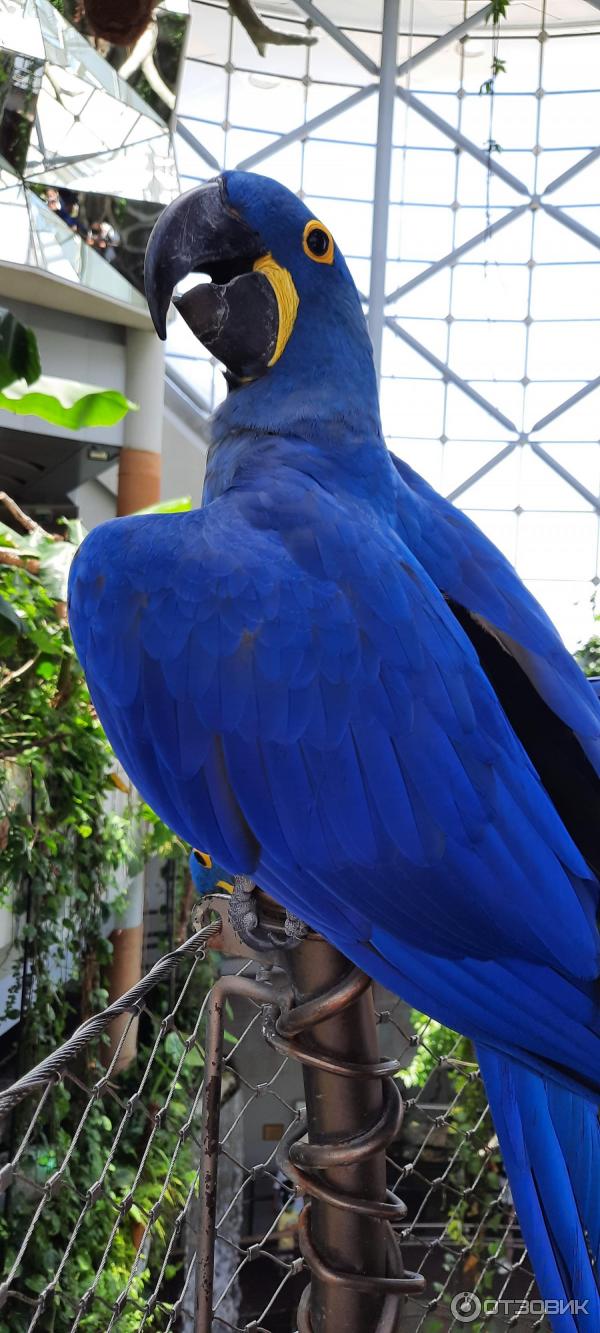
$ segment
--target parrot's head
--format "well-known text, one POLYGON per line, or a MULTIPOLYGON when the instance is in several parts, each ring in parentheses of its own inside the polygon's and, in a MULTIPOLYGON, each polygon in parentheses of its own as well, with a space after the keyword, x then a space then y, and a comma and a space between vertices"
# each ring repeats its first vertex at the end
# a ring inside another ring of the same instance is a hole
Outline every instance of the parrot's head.
POLYGON ((189 869, 195 889, 201 895, 225 891, 229 893, 233 893, 233 885, 230 880, 226 878, 226 872, 213 862, 211 857, 206 853, 193 849, 189 858, 189 869))
POLYGON ((336 423, 353 432, 379 432, 379 413, 371 344, 358 293, 346 263, 328 227, 290 190, 269 178, 237 171, 229 171, 181 196, 163 211, 152 233, 146 253, 145 284, 150 311, 159 336, 165 339, 167 312, 171 298, 193 333, 225 367, 230 393, 226 409, 227 420, 242 427, 287 430, 336 423), (177 284, 193 272, 208 276, 179 296, 173 294, 177 284))

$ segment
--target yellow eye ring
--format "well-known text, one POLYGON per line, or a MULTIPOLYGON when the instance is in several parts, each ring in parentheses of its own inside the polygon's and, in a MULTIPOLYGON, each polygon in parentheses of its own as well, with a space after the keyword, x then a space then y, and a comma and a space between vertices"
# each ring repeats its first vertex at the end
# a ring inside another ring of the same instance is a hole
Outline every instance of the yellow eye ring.
POLYGON ((194 854, 195 858, 204 869, 212 869, 212 859, 209 854, 194 849, 194 854))
POLYGON ((319 221, 315 219, 310 219, 305 226, 302 241, 304 252, 310 259, 318 263, 333 265, 335 249, 333 238, 327 228, 319 221))

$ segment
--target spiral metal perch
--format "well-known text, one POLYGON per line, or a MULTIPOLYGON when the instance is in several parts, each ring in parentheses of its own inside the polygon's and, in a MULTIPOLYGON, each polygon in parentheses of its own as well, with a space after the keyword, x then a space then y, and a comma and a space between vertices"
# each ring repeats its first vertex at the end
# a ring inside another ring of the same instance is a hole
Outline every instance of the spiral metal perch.
MULTIPOLYGON (((207 1034, 201 1177, 203 1184, 197 1270, 196 1333, 208 1333, 211 1327, 224 1006, 227 998, 236 994, 263 1006, 265 1039, 279 1052, 302 1063, 307 1113, 290 1127, 280 1143, 278 1163, 306 1201, 299 1222, 299 1248, 312 1277, 298 1308, 298 1333, 393 1333, 398 1327, 403 1297, 423 1291, 423 1277, 405 1271, 395 1230, 406 1214, 404 1203, 386 1187, 386 1149, 399 1132, 403 1117, 402 1099, 394 1078, 399 1062, 379 1058, 375 1015, 370 978, 355 968, 321 936, 309 931, 291 947, 281 914, 259 894, 257 942, 262 959, 267 958, 265 940, 271 943, 269 961, 275 965, 272 981, 224 975, 214 989, 207 1034)), ((221 930, 210 943, 226 953, 253 955, 251 937, 241 943, 230 922, 227 903, 216 897, 203 901, 202 919, 216 909, 221 919, 221 930)))

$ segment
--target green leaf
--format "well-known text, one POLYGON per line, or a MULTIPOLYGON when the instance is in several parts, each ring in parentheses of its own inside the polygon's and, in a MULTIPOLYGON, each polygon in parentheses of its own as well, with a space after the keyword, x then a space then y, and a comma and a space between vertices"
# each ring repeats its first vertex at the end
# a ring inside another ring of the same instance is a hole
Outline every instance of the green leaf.
POLYGON ((45 661, 38 662, 36 669, 36 674, 46 680, 49 680, 53 678, 56 670, 56 666, 49 662, 45 661))
POLYGON ((42 372, 36 338, 32 329, 25 326, 8 310, 0 307, 0 389, 22 378, 28 385, 36 380, 42 372))
POLYGON ((103 389, 73 381, 41 375, 29 387, 24 377, 0 388, 0 407, 19 415, 34 415, 50 423, 73 430, 94 426, 108 427, 118 423, 129 411, 137 411, 138 407, 117 390, 103 389))
POLYGON ((70 567, 77 549, 69 542, 54 542, 48 539, 45 543, 41 544, 37 554, 40 560, 39 578, 50 597, 56 601, 65 601, 67 596, 67 586, 70 567))
POLYGON ((189 495, 168 500, 164 500, 140 510, 136 511, 137 515, 163 514, 174 513, 187 512, 191 510, 192 506, 191 496, 189 495))
POLYGON ((89 838, 93 831, 93 827, 89 824, 82 824, 78 826, 78 832, 81 837, 85 839, 89 838))
POLYGON ((80 546, 87 534, 87 531, 79 518, 74 519, 62 519, 61 522, 66 528, 69 542, 77 548, 80 546))
POLYGON ((53 633, 51 633, 43 626, 39 628, 28 629, 28 637, 37 648, 45 654, 53 656, 62 657, 64 650, 64 645, 60 629, 53 633))

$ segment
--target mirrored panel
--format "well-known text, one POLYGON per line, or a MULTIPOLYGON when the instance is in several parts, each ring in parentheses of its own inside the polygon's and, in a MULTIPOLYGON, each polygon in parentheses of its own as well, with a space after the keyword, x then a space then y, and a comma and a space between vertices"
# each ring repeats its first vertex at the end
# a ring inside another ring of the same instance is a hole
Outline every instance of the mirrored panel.
POLYGON ((36 262, 25 190, 21 182, 10 173, 0 168, 0 259, 13 264, 35 264, 36 262))
POLYGON ((35 0, 0 0, 0 50, 7 50, 30 56, 35 59, 44 59, 45 52, 35 0))
POLYGON ((178 180, 168 135, 157 139, 127 146, 116 151, 67 160, 57 158, 51 164, 40 162, 36 169, 27 172, 27 180, 32 182, 51 179, 56 185, 78 190, 93 190, 114 194, 122 194, 143 200, 166 204, 179 193, 178 180))
POLYGON ((84 235, 84 214, 80 222, 77 205, 69 195, 49 188, 45 191, 45 197, 26 186, 26 194, 32 241, 30 263, 70 282, 77 282, 96 291, 145 310, 145 300, 112 261, 121 240, 111 234, 108 223, 100 223, 99 229, 90 222, 84 235))
MULTIPOLYGON (((96 36, 82 0, 51 0, 54 6, 73 28, 81 39, 85 38, 110 69, 116 72, 156 115, 167 121, 174 108, 180 68, 182 62, 188 22, 188 8, 186 0, 167 0, 154 9, 145 31, 129 46, 119 46, 102 36, 96 36)), ((106 31, 110 31, 110 11, 117 7, 113 3, 100 5, 97 1, 93 8, 88 7, 97 27, 105 23, 106 31)), ((120 3, 119 26, 123 21, 124 4, 120 3)), ((47 5, 50 0, 40 0, 47 5)))
POLYGON ((110 266, 113 271, 128 280, 139 292, 143 294, 143 270, 145 250, 150 233, 161 211, 161 205, 104 194, 79 191, 47 184, 32 184, 29 188, 38 200, 88 249, 110 266))

